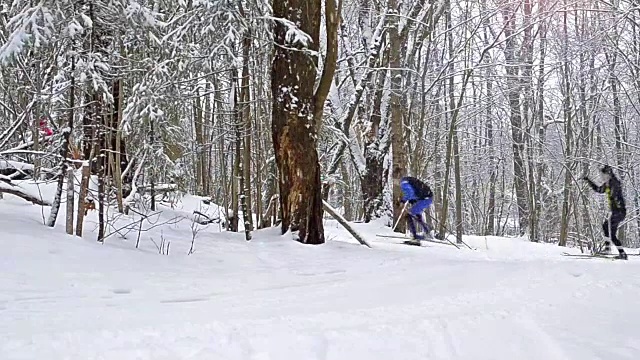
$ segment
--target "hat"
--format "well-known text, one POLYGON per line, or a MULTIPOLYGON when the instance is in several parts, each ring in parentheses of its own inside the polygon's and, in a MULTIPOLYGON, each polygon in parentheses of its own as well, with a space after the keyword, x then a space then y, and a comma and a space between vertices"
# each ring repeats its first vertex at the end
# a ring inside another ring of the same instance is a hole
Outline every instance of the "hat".
POLYGON ((612 174, 612 169, 609 165, 605 165, 601 168, 601 172, 605 174, 612 174))

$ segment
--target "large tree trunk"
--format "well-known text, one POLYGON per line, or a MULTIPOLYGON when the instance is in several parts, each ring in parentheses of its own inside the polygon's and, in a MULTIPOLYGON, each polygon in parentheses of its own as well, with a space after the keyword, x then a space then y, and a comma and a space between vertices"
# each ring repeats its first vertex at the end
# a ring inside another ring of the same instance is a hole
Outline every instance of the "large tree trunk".
MULTIPOLYGON (((402 96, 402 92, 401 55, 401 42, 399 16, 392 16, 390 23, 389 37, 390 45, 390 63, 389 61, 391 83, 390 96, 390 106, 392 149, 392 171, 393 185, 392 189, 393 203, 393 223, 397 225, 394 231, 401 233, 406 233, 406 225, 404 221, 397 222, 403 209, 403 205, 401 202, 402 194, 400 186, 400 179, 406 175, 406 151, 404 141, 403 113, 404 109, 402 96)), ((399 12, 398 0, 389 0, 389 10, 397 15, 399 12)))
MULTIPOLYGON (((313 85, 316 81, 316 62, 312 55, 302 50, 318 51, 322 0, 275 0, 273 4, 273 16, 277 19, 281 18, 296 24, 306 35, 299 33, 294 36, 287 35, 294 31, 287 24, 276 20, 274 38, 275 42, 271 81, 273 98, 272 115, 272 137, 276 162, 279 172, 280 201, 282 216, 282 234, 291 231, 295 240, 309 244, 321 244, 325 241, 322 219, 323 209, 321 194, 320 167, 318 159, 315 114, 321 104, 317 103, 313 85)), ((337 14, 326 14, 331 17, 337 14)))

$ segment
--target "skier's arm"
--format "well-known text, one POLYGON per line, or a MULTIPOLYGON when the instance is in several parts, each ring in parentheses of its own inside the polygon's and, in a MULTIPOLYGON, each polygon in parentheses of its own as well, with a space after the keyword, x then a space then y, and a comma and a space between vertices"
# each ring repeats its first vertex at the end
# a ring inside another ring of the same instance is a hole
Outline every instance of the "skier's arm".
POLYGON ((605 188, 604 184, 599 186, 597 185, 591 180, 587 177, 586 176, 583 178, 595 192, 599 193, 603 193, 605 192, 605 188))
POLYGON ((408 201, 410 202, 415 199, 415 192, 413 188, 409 182, 402 182, 401 185, 402 195, 401 202, 404 203, 408 201))

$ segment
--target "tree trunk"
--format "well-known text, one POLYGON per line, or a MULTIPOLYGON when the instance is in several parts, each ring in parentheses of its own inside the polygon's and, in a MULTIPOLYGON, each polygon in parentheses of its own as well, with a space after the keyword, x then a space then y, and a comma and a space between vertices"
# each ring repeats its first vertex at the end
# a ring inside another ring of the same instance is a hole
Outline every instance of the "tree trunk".
POLYGON ((231 188, 232 214, 230 219, 229 230, 235 232, 239 232, 239 200, 240 192, 245 190, 239 188, 239 179, 241 176, 241 146, 242 140, 241 136, 239 104, 239 99, 237 89, 237 81, 236 77, 232 75, 233 92, 234 104, 234 143, 233 168, 231 180, 231 188))
POLYGON ((248 30, 243 39, 243 61, 241 85, 241 113, 243 128, 243 132, 242 137, 244 146, 242 163, 243 172, 240 186, 244 197, 243 211, 245 224, 248 228, 244 228, 247 233, 247 241, 251 237, 250 232, 253 228, 252 202, 251 199, 251 136, 253 132, 251 118, 249 78, 249 53, 251 45, 251 34, 248 30))
MULTIPOLYGON (((453 148, 454 172, 456 206, 455 227, 457 243, 462 243, 463 228, 462 209, 463 204, 462 197, 462 184, 460 164, 460 150, 458 138, 458 133, 456 124, 458 116, 458 111, 455 100, 455 91, 453 75, 454 73, 454 65, 452 61, 450 67, 449 88, 449 95, 451 110, 453 115, 451 119, 453 132, 452 144, 453 148)), ((453 60, 454 56, 451 12, 449 8, 446 15, 447 24, 449 31, 448 38, 449 58, 453 60)), ((464 96, 466 88, 466 82, 465 85, 461 90, 461 96, 464 96)), ((450 166, 447 161, 447 168, 450 166)), ((458 104, 460 107, 462 104, 458 104)))
POLYGON ((510 4, 507 8, 502 10, 502 14, 504 23, 504 34, 506 38, 504 48, 508 89, 507 94, 509 105, 512 141, 514 177, 514 183, 518 210, 519 230, 520 235, 525 235, 528 224, 528 215, 529 211, 528 206, 525 162, 523 156, 525 150, 523 128, 520 105, 520 88, 518 78, 519 74, 518 67, 518 62, 515 56, 516 46, 514 35, 516 30, 516 16, 514 8, 516 7, 510 4))
POLYGON ((457 243, 462 243, 463 229, 463 220, 462 209, 463 205, 462 192, 462 181, 461 177, 460 156, 460 149, 459 147, 457 131, 453 135, 453 144, 454 166, 455 193, 456 197, 456 227, 455 225, 457 243))
POLYGON ((279 172, 279 184, 282 219, 282 233, 291 232, 295 240, 309 244, 321 244, 325 242, 322 218, 323 207, 321 195, 320 165, 318 160, 316 126, 314 115, 317 106, 324 105, 317 103, 312 84, 316 82, 316 61, 303 51, 289 50, 289 48, 310 50, 315 52, 319 49, 321 13, 322 0, 275 0, 273 4, 273 17, 282 18, 295 24, 307 35, 290 36, 290 27, 281 21, 276 21, 274 34, 275 46, 272 67, 271 84, 273 97, 272 112, 272 137, 276 162, 279 172))
MULTIPOLYGON (((61 155, 60 172, 58 175, 58 180, 56 192, 49 217, 47 221, 47 225, 54 228, 61 204, 64 181, 69 165, 67 159, 69 154, 71 134, 73 130, 74 120, 75 96, 75 78, 72 74, 69 99, 69 111, 68 115, 67 128, 62 131, 63 139, 61 149, 61 155)), ((71 69, 73 74, 75 68, 75 55, 72 59, 71 69)), ((68 226, 66 231, 69 232, 68 226)))
POLYGON ((203 124, 203 115, 202 106, 200 98, 200 92, 197 88, 195 92, 195 97, 193 105, 193 112, 195 139, 195 168, 196 172, 195 195, 205 195, 204 190, 204 170, 205 166, 204 161, 204 149, 203 124))
MULTIPOLYGON (((104 108, 101 97, 97 93, 94 97, 94 102, 97 108, 97 118, 93 121, 98 127, 98 141, 96 142, 98 158, 98 170, 97 174, 98 182, 98 229, 97 242, 104 242, 106 224, 105 223, 105 209, 107 206, 107 201, 105 185, 107 174, 107 169, 106 162, 107 156, 106 152, 108 148, 106 146, 106 131, 109 131, 108 124, 104 121, 109 121, 109 117, 103 115, 104 108)), ((152 200, 152 210, 153 208, 153 198, 152 200)))
MULTIPOLYGON (((564 170, 565 176, 563 190, 562 210, 560 230, 559 246, 566 246, 569 228, 570 194, 572 179, 572 160, 572 117, 570 99, 571 101, 570 68, 568 56, 568 46, 567 11, 563 10, 563 33, 565 42, 563 46, 563 80, 562 84, 563 90, 563 104, 565 128, 565 165, 564 170)), ((565 0, 564 5, 568 5, 565 0)))
MULTIPOLYGON (((543 199, 542 200, 543 188, 543 174, 545 166, 543 160, 544 145, 546 141, 545 115, 544 108, 544 95, 545 71, 547 22, 544 20, 540 20, 539 25, 540 42, 539 51, 539 63, 537 85, 537 96, 536 109, 537 128, 536 163, 536 180, 535 185, 536 189, 535 193, 536 197, 534 201, 535 207, 533 210, 536 218, 534 222, 537 227, 536 232, 540 237, 540 229, 543 199)), ((540 12, 545 13, 545 0, 539 0, 540 12)))
MULTIPOLYGON (((534 134, 535 118, 533 114, 535 107, 533 103, 533 48, 534 38, 532 33, 533 27, 531 18, 532 16, 532 7, 531 0, 524 0, 523 8, 524 16, 524 20, 523 43, 521 49, 522 74, 521 83, 524 95, 522 103, 523 109, 524 122, 527 134, 534 134)), ((538 219, 536 211, 536 204, 537 198, 535 182, 535 148, 532 144, 536 141, 534 136, 528 135, 526 143, 530 146, 527 146, 526 152, 528 167, 529 171, 526 172, 528 185, 528 194, 527 198, 528 202, 529 215, 528 220, 529 240, 535 243, 539 241, 537 230, 538 225, 537 223, 538 219)))
MULTIPOLYGON (((622 169, 625 163, 623 150, 622 147, 623 140, 622 113, 618 85, 618 79, 615 70, 617 59, 617 55, 614 51, 610 56, 609 65, 609 83, 610 83, 613 100, 614 114, 613 112, 614 124, 615 152, 615 164, 618 169, 622 169)), ((626 245, 626 240, 624 226, 621 226, 618 230, 618 237, 623 244, 626 245)), ((623 181, 625 176, 625 171, 619 171, 620 180, 623 181)))
POLYGON ((403 113, 404 109, 403 105, 402 92, 403 88, 401 64, 401 45, 399 17, 400 7, 397 0, 389 0, 389 7, 391 14, 389 30, 390 54, 389 71, 391 82, 389 103, 390 109, 392 140, 392 168, 393 188, 392 192, 393 210, 393 223, 397 225, 394 231, 401 233, 406 233, 406 225, 404 221, 398 222, 403 209, 403 205, 401 201, 402 195, 400 184, 401 178, 407 175, 406 170, 406 151, 404 141, 403 113))
MULTIPOLYGON (((341 140, 326 173, 329 178, 337 173, 342 156, 347 146, 349 141, 352 141, 350 131, 351 124, 365 91, 369 86, 375 72, 374 70, 375 64, 379 59, 379 55, 382 44, 383 28, 386 16, 382 16, 372 36, 372 43, 367 53, 367 69, 360 79, 356 83, 355 74, 353 74, 355 91, 349 101, 349 107, 342 117, 341 122, 342 130, 347 141, 342 141, 341 140)), ((322 197, 327 202, 330 189, 330 182, 324 183, 322 197)), ((367 168, 361 169, 356 169, 361 177, 366 176, 367 168)), ((355 65, 350 56, 349 61, 350 72, 354 72, 355 65)), ((358 155, 353 153, 353 149, 349 149, 352 157, 358 155)))
POLYGON ((123 197, 123 188, 122 169, 126 167, 127 163, 123 163, 123 158, 124 154, 122 154, 123 143, 122 138, 122 126, 123 104, 122 79, 117 79, 113 84, 113 89, 112 89, 114 101, 113 124, 115 131, 115 148, 113 149, 115 153, 115 158, 113 170, 113 181, 115 182, 116 190, 116 197, 119 214, 124 212, 123 197))
MULTIPOLYGON (((493 82, 490 77, 487 75, 486 84, 486 97, 489 99, 489 103, 486 108, 486 133, 487 145, 489 153, 489 165, 490 169, 489 188, 489 195, 487 212, 486 227, 483 235, 495 235, 496 193, 497 171, 497 163, 496 152, 494 148, 494 139, 492 114, 493 108, 490 101, 493 97, 493 82)), ((485 44, 488 44, 488 41, 485 28, 485 44)), ((489 75, 491 74, 489 69, 485 72, 489 75)))
MULTIPOLYGON (((156 211, 156 198, 155 200, 156 194, 155 190, 156 178, 156 167, 152 165, 150 171, 150 187, 151 207, 151 211, 156 211)), ((153 155, 155 152, 155 120, 150 118, 150 147, 153 155)))
POLYGON ((240 204, 243 214, 245 238, 246 241, 250 241, 252 237, 251 232, 252 230, 250 217, 250 213, 248 210, 246 191, 247 187, 245 187, 244 171, 239 171, 239 185, 242 192, 240 196, 240 204))
POLYGON ((257 155, 255 170, 256 170, 255 188, 256 194, 256 216, 257 228, 262 228, 264 223, 263 200, 263 170, 267 167, 265 163, 266 158, 262 152, 262 129, 261 122, 262 116, 260 112, 261 110, 260 104, 258 104, 254 107, 255 111, 254 121, 255 120, 254 128, 256 132, 256 136, 254 137, 256 153, 257 155))
MULTIPOLYGON (((590 135, 592 128, 589 113, 589 101, 587 98, 587 83, 586 78, 593 70, 592 66, 595 65, 591 61, 587 68, 587 51, 581 51, 579 55, 579 70, 578 74, 579 102, 579 108, 577 114, 580 118, 578 122, 581 128, 578 145, 580 147, 579 152, 581 155, 581 175, 586 175, 589 171, 589 160, 591 146, 590 135)), ((588 233, 590 238, 594 238, 592 223, 590 218, 588 193, 583 191, 578 195, 581 202, 582 202, 581 213, 582 228, 588 233)), ((576 37, 584 39, 589 36, 586 32, 587 24, 587 12, 583 11, 580 16, 580 25, 578 25, 579 20, 576 12, 576 37)))
POLYGON ((88 192, 89 183, 91 172, 91 160, 94 154, 93 148, 89 154, 89 158, 85 160, 82 169, 82 174, 79 193, 78 204, 78 209, 76 223, 76 236, 82 237, 83 229, 83 225, 86 209, 87 198, 89 191, 88 192))
POLYGON ((382 70, 378 76, 377 84, 373 102, 373 110, 370 117, 370 127, 368 131, 365 135, 364 151, 367 173, 361 178, 361 185, 364 201, 364 219, 365 223, 370 222, 382 204, 383 183, 384 154, 381 150, 381 140, 386 136, 387 126, 380 127, 382 116, 382 100, 386 73, 382 70))
POLYGON ((74 229, 74 219, 73 221, 75 206, 75 184, 74 167, 67 168, 67 197, 66 220, 66 231, 68 235, 73 235, 74 229))

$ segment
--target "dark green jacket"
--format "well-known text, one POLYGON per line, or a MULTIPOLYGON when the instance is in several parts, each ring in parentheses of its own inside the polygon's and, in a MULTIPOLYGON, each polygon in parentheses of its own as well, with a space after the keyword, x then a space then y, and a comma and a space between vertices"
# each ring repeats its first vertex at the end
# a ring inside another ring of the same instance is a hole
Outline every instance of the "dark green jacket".
POLYGON ((599 193, 604 193, 606 194, 611 211, 626 211, 626 207, 621 183, 619 179, 615 175, 611 174, 610 176, 610 180, 601 185, 597 185, 592 181, 586 177, 586 180, 593 190, 599 193))

